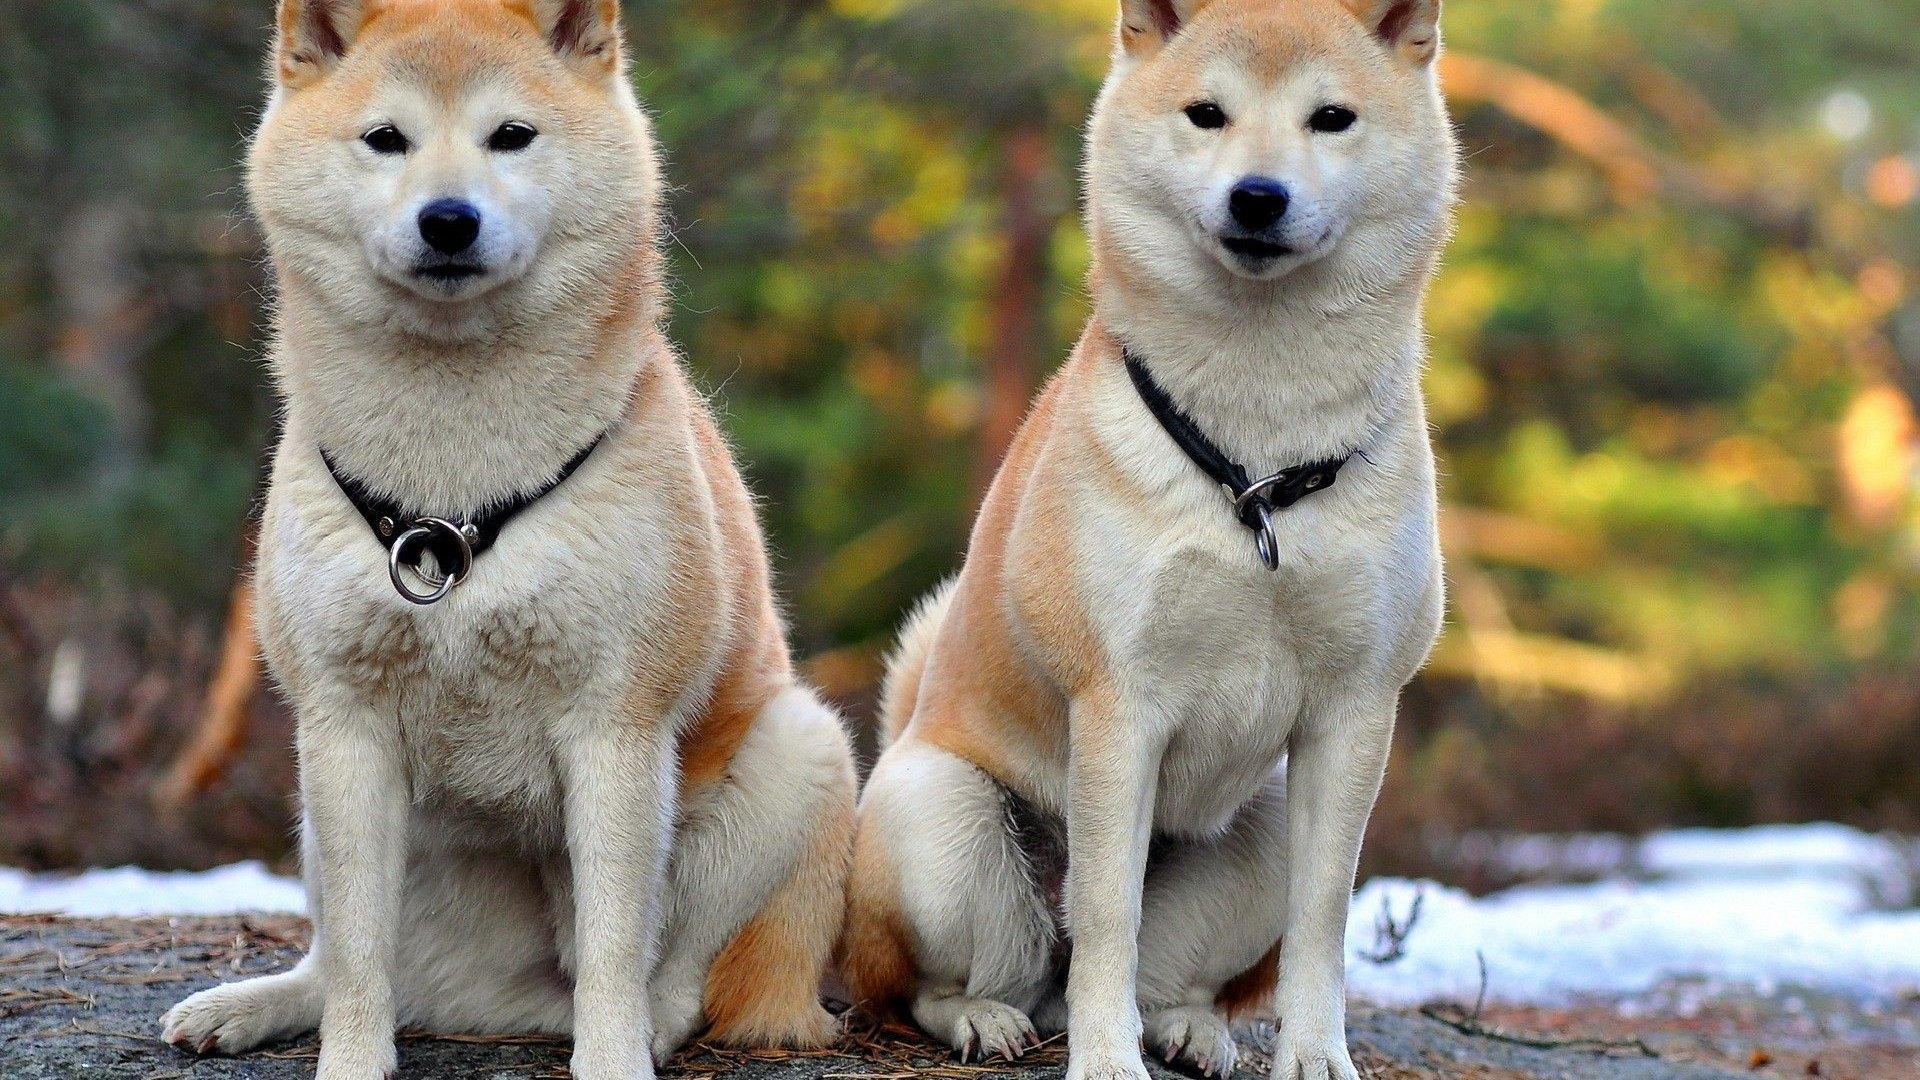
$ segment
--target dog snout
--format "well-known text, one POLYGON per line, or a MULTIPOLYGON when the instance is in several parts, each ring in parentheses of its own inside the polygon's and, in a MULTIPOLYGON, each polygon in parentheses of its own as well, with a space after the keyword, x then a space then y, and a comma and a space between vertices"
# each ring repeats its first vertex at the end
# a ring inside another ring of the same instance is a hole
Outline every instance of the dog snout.
POLYGON ((1231 218, 1236 225, 1250 233, 1261 232, 1271 227, 1284 216, 1289 206, 1290 196, 1286 187, 1277 181, 1264 177, 1248 177, 1238 181, 1229 194, 1228 207, 1231 218))
POLYGON ((481 226, 480 211, 470 203, 459 199, 439 199, 425 206, 419 214, 418 225, 421 236, 428 246, 438 253, 450 256, 462 253, 473 245, 479 234, 481 226))

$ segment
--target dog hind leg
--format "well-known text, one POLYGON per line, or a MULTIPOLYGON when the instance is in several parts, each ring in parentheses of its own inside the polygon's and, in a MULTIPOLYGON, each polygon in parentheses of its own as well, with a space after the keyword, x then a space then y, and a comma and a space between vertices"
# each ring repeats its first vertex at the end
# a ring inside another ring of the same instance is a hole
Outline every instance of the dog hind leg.
POLYGON ((712 1041, 728 1045, 809 1047, 830 1042, 836 1025, 820 1003, 821 983, 844 916, 844 877, 851 842, 854 784, 852 763, 840 722, 809 690, 792 686, 767 703, 730 763, 725 777, 690 795, 675 839, 666 939, 651 987, 655 1058, 663 1061, 705 1022, 712 1041))
POLYGON ((972 764, 935 747, 915 745, 894 748, 876 768, 863 800, 862 828, 874 830, 868 841, 884 846, 898 886, 898 916, 912 945, 918 982, 910 1003, 913 1018, 932 1035, 949 1043, 962 1055, 1018 1057, 1037 1036, 1028 1015, 1047 985, 1056 935, 1053 915, 1019 838, 1004 789, 972 764))
POLYGON ((1285 914, 1286 825, 1283 781, 1275 776, 1239 812, 1221 837, 1204 841, 1173 843, 1150 867, 1143 896, 1138 987, 1146 1043, 1169 1063, 1184 1061, 1208 1076, 1230 1076, 1239 1052, 1229 1028, 1234 1018, 1266 1007, 1275 989, 1278 942, 1285 914))
POLYGON ((416 818, 416 840, 409 862, 395 969, 397 1008, 401 1024, 445 1032, 477 1034, 569 1034, 572 1029, 572 993, 561 967, 552 930, 555 916, 534 861, 517 851, 482 852, 469 847, 437 844, 432 827, 416 818))

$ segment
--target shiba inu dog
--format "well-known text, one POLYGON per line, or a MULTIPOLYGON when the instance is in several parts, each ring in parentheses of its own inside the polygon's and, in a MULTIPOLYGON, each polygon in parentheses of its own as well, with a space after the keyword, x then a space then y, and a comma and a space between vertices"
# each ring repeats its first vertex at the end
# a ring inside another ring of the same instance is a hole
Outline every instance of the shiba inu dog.
POLYGON ((1362 834, 1383 774, 1399 691, 1429 654, 1443 610, 1434 471, 1420 386, 1424 289, 1450 221, 1457 153, 1435 84, 1438 0, 1123 0, 1113 67, 1090 122, 1086 207, 1093 252, 1093 317, 1071 358, 1041 394, 986 497, 963 570, 914 614, 890 663, 882 709, 891 738, 861 798, 842 962, 851 990, 868 1003, 903 999, 922 1027, 961 1050, 1017 1056, 1038 1030, 1066 1027, 1072 1078, 1143 1077, 1141 1042, 1214 1075, 1230 1072, 1238 1054, 1228 1021, 1269 1001, 1279 1021, 1275 1080, 1354 1078, 1344 1032, 1343 936, 1362 834))
POLYGON ((839 720, 794 678, 752 504, 727 448, 659 330, 665 293, 657 237, 662 192, 650 127, 625 78, 617 0, 281 0, 273 93, 250 152, 250 192, 279 281, 272 366, 287 407, 259 543, 259 629, 271 667, 296 704, 305 866, 316 940, 295 970, 196 993, 165 1016, 164 1037, 194 1050, 234 1052, 318 1027, 324 1080, 368 1080, 394 1071, 396 1023, 443 1031, 571 1033, 575 1077, 634 1080, 704 1025, 715 1039, 748 1044, 818 1044, 833 1032, 817 992, 841 923, 855 784, 839 720))

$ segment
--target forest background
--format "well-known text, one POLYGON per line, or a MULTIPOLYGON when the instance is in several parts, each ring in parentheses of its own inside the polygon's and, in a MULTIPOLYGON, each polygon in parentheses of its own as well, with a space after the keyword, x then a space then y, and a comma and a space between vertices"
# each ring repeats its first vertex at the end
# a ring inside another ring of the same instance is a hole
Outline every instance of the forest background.
MULTIPOLYGON (((1920 424, 1920 0, 1833 4, 1804 0, 1448 0, 1442 76, 1468 159, 1457 231, 1429 303, 1433 354, 1426 381, 1440 453, 1452 609, 1432 667, 1410 688, 1366 867, 1496 886, 1464 853, 1485 830, 1638 832, 1661 825, 1820 820, 1920 832, 1920 424)), ((276 412, 260 357, 267 296, 258 235, 243 213, 238 160, 261 99, 269 0, 14 0, 0 7, 0 688, 0 866, 199 865, 288 854, 292 774, 287 711, 228 634, 276 412)), ((958 563, 977 498, 1039 381, 1064 357, 1086 313, 1086 244, 1076 208, 1079 132, 1111 41, 1114 0, 639 0, 626 4, 635 84, 657 118, 673 189, 671 332, 716 403, 762 501, 782 590, 808 671, 864 726, 883 653, 901 612, 958 563)))

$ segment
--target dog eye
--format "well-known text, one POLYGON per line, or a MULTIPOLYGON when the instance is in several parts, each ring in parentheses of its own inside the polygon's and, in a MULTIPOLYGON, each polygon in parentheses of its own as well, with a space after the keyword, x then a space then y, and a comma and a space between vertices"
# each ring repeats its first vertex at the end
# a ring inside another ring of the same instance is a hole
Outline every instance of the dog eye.
POLYGON ((490 150, 498 152, 513 152, 525 149, 536 138, 537 132, 531 125, 516 121, 508 121, 497 128, 489 137, 487 145, 490 150))
POLYGON ((1309 119, 1309 127, 1316 132, 1339 132, 1347 130, 1356 121, 1357 115, 1352 109, 1337 105, 1326 105, 1316 110, 1309 119))
POLYGON ((1226 114, 1218 104, 1210 101, 1201 101, 1187 106, 1184 111, 1188 119, 1197 127, 1210 130, 1224 127, 1228 121, 1226 114))
POLYGON ((409 149, 409 142, 397 128, 390 124, 380 124, 362 133, 361 141, 376 153, 384 155, 403 154, 409 149))

